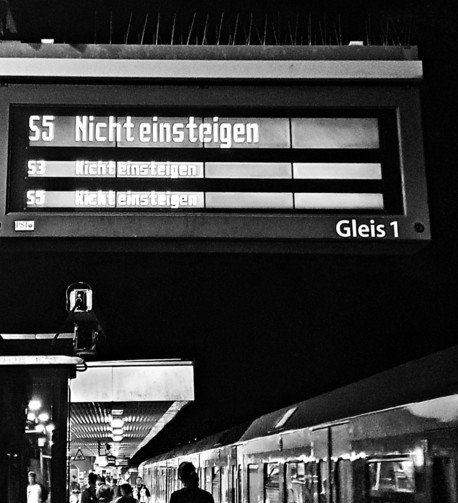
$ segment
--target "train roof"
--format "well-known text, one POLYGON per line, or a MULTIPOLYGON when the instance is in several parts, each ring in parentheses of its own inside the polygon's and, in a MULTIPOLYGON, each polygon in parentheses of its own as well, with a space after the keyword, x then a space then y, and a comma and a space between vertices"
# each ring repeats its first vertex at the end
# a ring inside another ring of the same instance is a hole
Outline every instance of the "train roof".
POLYGON ((262 416, 251 422, 240 425, 154 457, 144 462, 158 462, 247 441, 272 434, 330 423, 360 415, 458 393, 458 345, 447 349, 404 364, 326 393, 280 409, 262 416))
POLYGON ((242 435, 247 429, 252 422, 248 422, 235 426, 231 428, 200 439, 192 443, 182 446, 180 446, 172 450, 147 460, 147 462, 159 462, 180 457, 188 456, 192 454, 206 451, 234 444, 238 442, 242 435))
POLYGON ((458 392, 458 345, 450 348, 396 367, 332 391, 264 415, 252 422, 240 439, 242 442, 277 432, 315 426, 345 419, 351 417, 453 394, 458 392))

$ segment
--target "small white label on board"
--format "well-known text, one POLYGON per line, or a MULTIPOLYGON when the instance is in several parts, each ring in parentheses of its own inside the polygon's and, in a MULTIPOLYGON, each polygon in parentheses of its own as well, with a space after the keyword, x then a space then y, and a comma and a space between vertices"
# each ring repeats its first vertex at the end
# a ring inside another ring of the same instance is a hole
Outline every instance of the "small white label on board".
POLYGON ((24 231, 34 231, 35 229, 35 222, 32 220, 27 220, 25 221, 15 221, 15 231, 21 232, 24 231))

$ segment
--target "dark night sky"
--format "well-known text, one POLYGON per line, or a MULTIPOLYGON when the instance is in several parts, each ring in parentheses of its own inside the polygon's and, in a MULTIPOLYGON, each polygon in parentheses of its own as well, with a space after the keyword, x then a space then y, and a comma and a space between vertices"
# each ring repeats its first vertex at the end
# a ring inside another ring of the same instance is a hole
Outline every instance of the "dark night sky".
MULTIPOLYGON (((107 323, 108 342, 102 358, 149 358, 178 357, 195 359, 196 399, 141 455, 147 455, 250 419, 260 414, 353 381, 386 368, 455 344, 457 329, 457 246, 456 229, 457 207, 457 91, 456 19, 451 8, 453 2, 354 2, 334 2, 282 2, 282 10, 294 19, 295 12, 314 12, 315 17, 341 15, 342 31, 351 40, 357 38, 368 15, 374 27, 387 11, 393 19, 412 19, 410 43, 418 46, 425 76, 421 86, 426 166, 433 239, 429 246, 413 255, 316 255, 69 253, 36 252, 0 253, 0 333, 57 332, 65 316, 65 288, 74 281, 89 282, 107 323)), ((87 27, 94 14, 92 5, 97 4, 100 27, 113 5, 120 19, 126 19, 119 2, 45 2, 56 6, 53 17, 26 11, 36 2, 16 0, 17 24, 22 41, 35 41, 40 27, 59 42, 64 29, 67 42, 92 42, 93 33, 87 27), (66 24, 77 5, 81 23, 73 22, 73 30, 66 24)), ((201 3, 188 3, 184 16, 198 9, 209 13, 260 10, 260 2, 201 3)), ((156 10, 175 12, 180 2, 158 2, 156 10)), ((146 2, 129 2, 139 13, 146 2)), ((101 27, 98 43, 105 43, 101 27)), ((261 3, 276 10, 274 2, 261 3)))

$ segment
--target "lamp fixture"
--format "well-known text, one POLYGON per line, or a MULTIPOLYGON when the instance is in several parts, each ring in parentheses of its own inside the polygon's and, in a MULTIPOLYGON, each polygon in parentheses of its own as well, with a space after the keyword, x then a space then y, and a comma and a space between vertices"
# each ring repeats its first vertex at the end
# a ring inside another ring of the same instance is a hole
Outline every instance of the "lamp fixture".
POLYGON ((47 412, 43 412, 39 414, 38 419, 43 422, 45 422, 49 420, 50 418, 49 413, 47 412))
POLYGON ((124 425, 124 420, 120 418, 114 418, 113 420, 112 418, 111 424, 112 428, 122 428, 124 425))
POLYGON ((36 411, 40 409, 42 405, 40 400, 32 399, 34 400, 30 400, 28 406, 29 411, 36 411))

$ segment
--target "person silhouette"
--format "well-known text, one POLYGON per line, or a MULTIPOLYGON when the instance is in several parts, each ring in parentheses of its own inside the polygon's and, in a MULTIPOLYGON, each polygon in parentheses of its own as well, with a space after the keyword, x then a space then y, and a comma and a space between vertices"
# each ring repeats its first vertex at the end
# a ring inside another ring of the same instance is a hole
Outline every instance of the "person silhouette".
POLYGON ((184 487, 172 493, 170 499, 170 503, 215 503, 211 493, 199 488, 199 479, 195 466, 190 462, 183 462, 179 465, 178 472, 178 476, 184 487))
POLYGON ((37 481, 36 472, 30 471, 28 475, 27 498, 27 503, 42 503, 43 499, 43 492, 42 487, 37 481))

